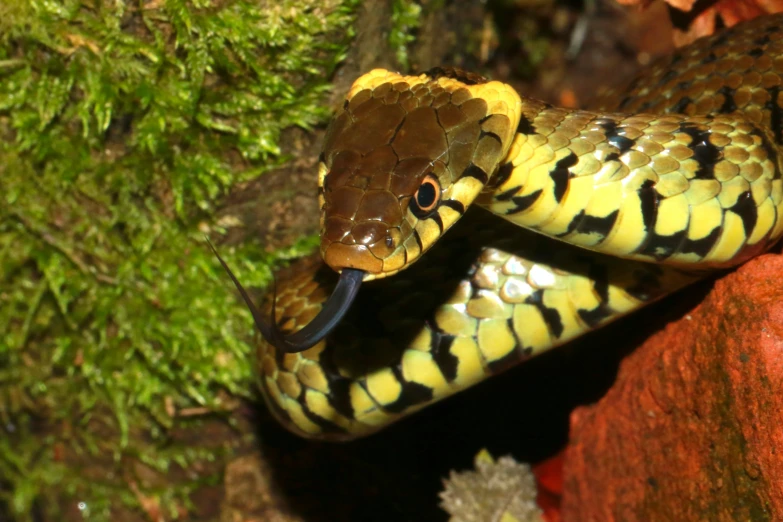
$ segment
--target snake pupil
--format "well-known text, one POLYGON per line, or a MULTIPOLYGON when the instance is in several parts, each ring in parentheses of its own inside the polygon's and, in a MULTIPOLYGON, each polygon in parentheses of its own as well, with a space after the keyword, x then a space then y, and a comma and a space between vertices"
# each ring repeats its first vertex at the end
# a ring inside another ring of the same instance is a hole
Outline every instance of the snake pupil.
POLYGON ((436 194, 435 189, 431 183, 426 183, 421 186, 417 192, 417 202, 419 206, 423 208, 427 208, 431 206, 435 201, 436 194))
POLYGON ((423 181, 414 195, 414 204, 412 209, 417 217, 422 218, 428 216, 431 212, 437 208, 440 197, 440 186, 437 178, 430 174, 423 181))

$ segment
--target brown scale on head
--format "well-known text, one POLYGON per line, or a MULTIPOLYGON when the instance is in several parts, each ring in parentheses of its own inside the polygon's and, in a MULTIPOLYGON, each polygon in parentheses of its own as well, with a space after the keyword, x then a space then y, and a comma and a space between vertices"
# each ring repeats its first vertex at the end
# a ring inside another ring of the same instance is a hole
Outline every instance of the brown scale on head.
POLYGON ((388 276, 404 268, 430 247, 462 214, 480 192, 508 153, 518 123, 521 105, 518 95, 508 86, 457 70, 440 68, 419 76, 404 76, 378 69, 359 78, 348 93, 344 106, 335 117, 327 134, 321 158, 319 178, 319 197, 321 208, 321 253, 326 263, 335 270, 354 268, 366 272, 365 280, 388 276))

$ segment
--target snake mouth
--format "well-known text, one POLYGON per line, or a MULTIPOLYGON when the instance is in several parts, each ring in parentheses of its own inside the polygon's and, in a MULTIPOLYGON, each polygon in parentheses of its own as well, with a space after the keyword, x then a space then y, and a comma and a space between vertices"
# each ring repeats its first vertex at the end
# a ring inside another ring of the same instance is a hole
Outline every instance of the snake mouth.
MULTIPOLYGON (((362 270, 347 268, 342 269, 337 284, 332 293, 315 318, 303 328, 291 334, 285 334, 278 329, 275 314, 274 301, 269 320, 265 319, 234 274, 207 238, 210 247, 233 282, 252 314, 255 324, 266 341, 285 353, 298 353, 312 347, 328 335, 339 323, 355 299, 365 274, 362 270)), ((273 301, 276 300, 276 288, 273 292, 273 301)))

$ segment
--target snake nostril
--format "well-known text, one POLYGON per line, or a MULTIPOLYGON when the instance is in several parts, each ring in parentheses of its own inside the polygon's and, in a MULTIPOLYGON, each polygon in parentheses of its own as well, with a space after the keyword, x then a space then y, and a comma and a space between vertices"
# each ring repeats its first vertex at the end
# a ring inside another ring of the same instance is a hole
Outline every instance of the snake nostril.
POLYGON ((385 239, 385 243, 388 248, 393 248, 394 246, 394 240, 391 236, 387 236, 385 239))

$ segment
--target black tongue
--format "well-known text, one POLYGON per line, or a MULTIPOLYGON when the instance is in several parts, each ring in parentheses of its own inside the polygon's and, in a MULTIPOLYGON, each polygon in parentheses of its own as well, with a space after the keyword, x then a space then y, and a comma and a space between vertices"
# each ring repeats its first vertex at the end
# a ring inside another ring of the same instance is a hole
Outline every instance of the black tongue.
MULTIPOLYGON (((278 349, 287 353, 296 353, 304 351, 319 342, 337 326, 354 301, 363 280, 364 271, 347 268, 343 269, 338 280, 336 287, 318 315, 302 329, 292 334, 286 335, 280 332, 277 328, 274 305, 268 322, 264 318, 236 277, 208 239, 207 240, 211 249, 233 282, 251 312, 256 326, 267 341, 278 349)), ((273 295, 276 299, 276 289, 273 295)))

